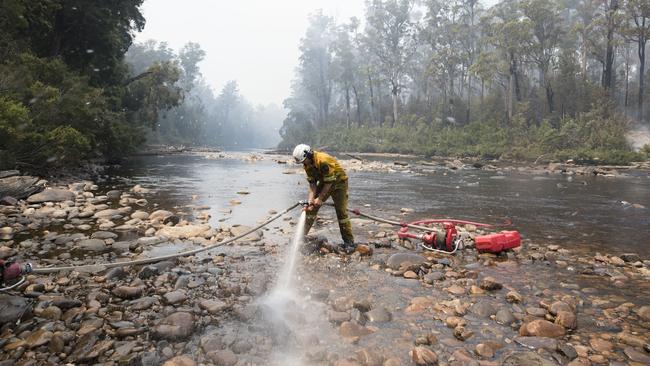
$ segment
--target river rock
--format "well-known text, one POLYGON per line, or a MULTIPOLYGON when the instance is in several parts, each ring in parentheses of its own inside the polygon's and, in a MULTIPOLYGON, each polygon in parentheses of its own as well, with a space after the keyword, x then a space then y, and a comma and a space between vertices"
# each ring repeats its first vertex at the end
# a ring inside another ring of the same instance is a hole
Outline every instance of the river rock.
POLYGON ((85 239, 85 240, 78 241, 77 246, 80 250, 92 252, 99 252, 107 250, 107 246, 104 240, 96 239, 85 239))
POLYGON ((169 292, 163 295, 163 299, 164 298, 166 303, 172 305, 180 303, 186 300, 187 296, 185 292, 181 290, 177 290, 175 291, 169 292))
POLYGON ((569 312, 573 312, 574 310, 570 305, 562 301, 556 301, 549 307, 549 311, 552 315, 556 315, 561 311, 569 312))
POLYGON ((166 218, 173 215, 173 213, 169 211, 163 210, 157 210, 155 211, 149 215, 149 220, 153 222, 161 222, 166 218))
POLYGON ((558 365, 555 362, 545 359, 536 353, 532 352, 516 352, 506 357, 501 365, 504 366, 520 366, 524 365, 535 366, 554 366, 558 365))
POLYGON ((506 300, 510 303, 521 303, 523 300, 523 296, 516 291, 513 290, 513 291, 508 292, 506 295, 506 300))
POLYGON ((641 364, 646 365, 650 365, 650 356, 648 356, 648 354, 640 352, 635 349, 631 347, 625 347, 624 350, 625 355, 632 361, 641 364))
POLYGON ((523 324, 520 328, 519 333, 522 336, 534 336, 555 338, 565 336, 565 329, 561 326, 542 319, 538 319, 532 321, 528 323, 523 324))
MULTIPOLYGON (((242 225, 238 225, 230 228, 230 231, 233 236, 237 236, 242 235, 252 229, 251 227, 242 225)), ((261 240, 263 236, 263 232, 261 230, 257 230, 245 236, 240 240, 247 241, 251 241, 255 242, 261 240)))
POLYGON ((359 338, 369 334, 373 333, 373 331, 365 327, 358 324, 346 321, 342 323, 339 329, 339 334, 345 338, 352 339, 359 338))
POLYGON ((17 205, 19 201, 15 198, 10 196, 4 196, 0 198, 0 205, 9 206, 13 206, 17 205))
POLYGON ((645 344, 647 344, 645 340, 643 338, 636 336, 624 331, 618 334, 617 335, 618 342, 629 345, 635 347, 643 348, 645 344))
POLYGON ((234 366, 239 361, 236 354, 230 350, 226 349, 227 350, 219 350, 208 352, 207 356, 212 362, 218 366, 234 366))
POLYGON ((95 332, 84 335, 76 342, 73 351, 68 358, 69 361, 74 362, 88 359, 87 355, 91 352, 98 340, 98 336, 96 332, 95 332))
POLYGON ((154 327, 153 332, 154 337, 171 340, 184 339, 190 336, 194 329, 194 320, 192 314, 185 312, 176 312, 163 319, 154 327))
POLYGON ((342 312, 331 310, 327 312, 328 316, 328 320, 333 323, 338 324, 351 320, 351 315, 347 312, 342 312))
POLYGON ((637 310, 637 313, 638 315, 643 321, 650 322, 650 306, 643 306, 637 310))
POLYGON ((434 366, 438 364, 438 357, 436 353, 432 350, 426 347, 419 346, 421 347, 415 347, 410 351, 412 361, 417 365, 426 366, 434 366))
POLYGON ((382 307, 378 307, 378 308, 373 309, 365 313, 365 316, 369 322, 378 323, 391 321, 392 316, 391 314, 386 308, 382 307))
POLYGON ((108 219, 112 218, 116 216, 123 216, 123 212, 119 210, 115 209, 105 209, 94 213, 93 217, 97 219, 108 219))
POLYGON ((203 235, 210 229, 210 225, 187 225, 183 226, 166 226, 157 231, 156 236, 164 236, 168 238, 175 239, 187 239, 203 235))
POLYGON ((157 298, 148 296, 149 297, 144 297, 130 302, 132 309, 137 311, 140 310, 144 310, 149 308, 158 302, 157 298))
POLYGON ((484 277, 480 282, 480 288, 487 291, 493 291, 501 289, 503 286, 502 284, 498 282, 492 277, 484 277))
POLYGON ((556 314, 555 324, 561 325, 565 328, 570 329, 576 329, 577 327, 577 319, 576 315, 572 312, 565 311, 561 311, 556 314))
POLYGON ((475 350, 478 355, 484 358, 492 358, 494 355, 494 350, 488 345, 484 343, 480 343, 476 345, 475 350))
POLYGON ((114 233, 106 231, 96 231, 91 235, 91 239, 103 239, 101 240, 110 239, 114 239, 118 237, 118 235, 114 233))
POLYGON ((133 213, 129 216, 133 219, 136 219, 145 220, 149 218, 149 214, 146 212, 139 210, 138 210, 133 213))
POLYGON ((479 301, 470 307, 470 312, 481 318, 487 318, 497 313, 497 309, 491 302, 485 301, 479 301))
POLYGON ((0 325, 7 323, 14 323, 21 319, 27 318, 31 315, 32 307, 32 302, 26 298, 4 294, 0 294, 0 325))
POLYGON ((526 337, 522 336, 515 336, 513 339, 516 343, 528 348, 535 350, 540 349, 544 349, 552 352, 556 350, 558 346, 558 342, 555 338, 542 337, 530 336, 526 337))
POLYGON ((70 201, 74 201, 75 197, 74 193, 68 190, 62 189, 48 189, 39 193, 32 195, 27 198, 27 202, 30 203, 56 202, 70 201))
POLYGON ((180 355, 182 356, 177 356, 170 359, 163 363, 163 366, 196 366, 196 362, 188 355, 180 355))
POLYGON ((40 181, 39 178, 28 176, 9 176, 7 177, 0 178, 0 197, 12 197, 16 199, 23 199, 43 190, 44 181, 40 181))
POLYGON ((30 348, 35 348, 48 343, 52 339, 53 333, 44 329, 40 329, 33 333, 28 337, 25 340, 26 345, 30 348))
POLYGON ((115 295, 123 299, 133 299, 142 296, 143 292, 143 286, 118 286, 111 292, 115 295))
POLYGON ((589 343, 593 350, 594 350, 599 353, 607 352, 611 352, 613 349, 613 344, 610 342, 606 340, 598 338, 591 338, 589 342, 589 343))
POLYGON ((421 265, 426 262, 426 258, 420 255, 413 253, 395 253, 388 258, 386 265, 390 268, 394 270, 398 270, 404 268, 408 268, 417 267, 421 265))
POLYGON ((229 308, 230 306, 226 303, 222 301, 218 300, 211 300, 207 299, 209 300, 201 300, 199 303, 199 307, 204 310, 213 315, 218 314, 229 308))
POLYGON ((505 308, 500 308, 497 312, 495 318, 496 322, 500 324, 507 325, 509 325, 513 323, 517 320, 509 309, 505 308))

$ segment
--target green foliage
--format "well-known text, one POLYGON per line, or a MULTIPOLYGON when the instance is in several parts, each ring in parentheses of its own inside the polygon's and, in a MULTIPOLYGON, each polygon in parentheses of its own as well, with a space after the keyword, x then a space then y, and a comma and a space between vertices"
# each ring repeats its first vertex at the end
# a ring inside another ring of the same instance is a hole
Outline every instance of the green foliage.
MULTIPOLYGON (((619 114, 608 112, 609 108, 605 105, 595 106, 590 112, 582 114, 575 118, 562 119, 557 128, 547 121, 538 125, 529 123, 526 119, 526 108, 521 107, 509 126, 500 125, 496 119, 483 122, 474 122, 464 126, 443 126, 439 124, 427 124, 422 121, 400 124, 394 127, 355 127, 348 129, 342 124, 315 131, 309 125, 297 124, 283 135, 284 139, 280 147, 288 149, 301 142, 305 142, 327 147, 332 150, 347 151, 423 154, 429 156, 458 156, 497 159, 501 158, 532 161, 543 155, 561 160, 571 159, 584 163, 623 164, 642 158, 643 152, 638 154, 631 151, 625 139, 624 133, 627 129, 628 120, 619 114)), ((650 147, 646 147, 646 155, 650 147)))
POLYGON ((18 168, 40 172, 77 165, 84 159, 95 158, 115 159, 127 154, 143 142, 145 128, 155 126, 158 119, 158 113, 177 105, 182 98, 181 89, 175 85, 180 77, 179 67, 171 62, 155 64, 141 76, 130 78, 123 57, 133 38, 133 32, 142 29, 144 21, 139 9, 143 0, 128 0, 116 2, 99 2, 80 0, 50 0, 42 1, 8 0, 0 4, 0 168, 18 168))

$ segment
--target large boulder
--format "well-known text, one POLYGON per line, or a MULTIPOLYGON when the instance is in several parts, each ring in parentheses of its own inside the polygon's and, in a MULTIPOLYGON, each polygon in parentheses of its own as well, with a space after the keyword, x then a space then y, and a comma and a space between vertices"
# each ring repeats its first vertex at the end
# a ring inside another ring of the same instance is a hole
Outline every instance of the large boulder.
POLYGON ((27 318, 31 315, 32 307, 32 302, 26 298, 4 294, 0 294, 0 325, 4 325, 6 323, 14 323, 21 319, 27 318))
POLYGON ((27 198, 27 202, 30 203, 56 202, 70 201, 75 199, 75 194, 69 190, 63 189, 48 189, 39 193, 32 195, 27 198))
POLYGON ((28 176, 10 176, 8 177, 0 178, 0 197, 4 197, 6 196, 13 197, 17 199, 21 199, 26 198, 33 194, 41 191, 44 189, 43 182, 39 178, 28 176))

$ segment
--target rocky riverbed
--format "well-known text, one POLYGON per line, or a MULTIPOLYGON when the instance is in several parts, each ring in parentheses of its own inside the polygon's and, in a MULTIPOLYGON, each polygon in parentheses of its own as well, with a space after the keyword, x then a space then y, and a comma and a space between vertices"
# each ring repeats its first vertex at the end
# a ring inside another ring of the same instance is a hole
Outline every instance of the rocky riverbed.
MULTIPOLYGON (((303 249, 297 277, 296 296, 287 303, 283 323, 269 316, 268 305, 262 300, 274 283, 294 226, 295 214, 286 216, 239 242, 220 246, 198 255, 142 266, 105 269, 98 265, 45 275, 28 274, 26 283, 10 293, 0 295, 0 365, 65 364, 147 365, 263 365, 267 364, 344 365, 531 365, 650 364, 650 271, 647 253, 616 255, 577 252, 555 245, 524 240, 521 248, 498 256, 478 252, 470 245, 452 257, 418 250, 416 243, 400 242, 391 226, 353 218, 354 233, 362 244, 353 255, 338 254, 322 236, 311 239, 303 249)), ((37 267, 95 264, 138 259, 216 244, 250 229, 242 225, 209 226, 209 207, 190 204, 165 211, 157 208, 155 187, 133 186, 119 190, 88 181, 48 188, 23 200, 7 200, 0 208, 0 257, 32 262, 37 267)), ((317 234, 336 237, 335 220, 325 211, 317 225, 317 234)), ((376 169, 409 169, 409 164, 377 163, 376 169)), ((484 232, 472 226, 459 228, 470 238, 484 232)), ((345 162, 351 171, 356 162, 345 162)))

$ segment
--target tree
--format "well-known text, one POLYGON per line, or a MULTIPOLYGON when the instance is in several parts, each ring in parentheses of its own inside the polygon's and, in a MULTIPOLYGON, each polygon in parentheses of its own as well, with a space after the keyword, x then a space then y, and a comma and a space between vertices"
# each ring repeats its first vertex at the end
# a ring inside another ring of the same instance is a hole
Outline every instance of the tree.
POLYGON ((366 28, 366 46, 377 58, 382 73, 390 83, 392 100, 392 126, 398 121, 398 112, 399 96, 404 86, 403 78, 408 64, 416 50, 416 26, 410 19, 410 12, 413 4, 412 0, 374 0, 368 4, 366 12, 367 21, 366 28))
POLYGON ((301 52, 299 68, 300 78, 302 86, 301 90, 306 92, 315 111, 314 118, 317 127, 323 126, 329 119, 329 111, 332 92, 332 44, 334 40, 333 22, 332 18, 325 16, 321 10, 310 16, 309 25, 304 38, 301 40, 299 48, 301 52))
POLYGON ((643 105, 645 89, 645 72, 646 44, 650 36, 650 3, 645 0, 626 0, 624 6, 626 19, 622 31, 626 38, 637 44, 637 51, 639 63, 638 112, 638 116, 641 121, 644 117, 644 109, 643 105))
POLYGON ((556 56, 555 52, 563 35, 562 20, 560 16, 560 10, 557 5, 551 0, 526 0, 521 3, 522 12, 531 23, 532 31, 529 48, 531 57, 534 63, 538 66, 539 72, 539 85, 545 89, 545 94, 549 113, 553 113, 554 109, 554 105, 553 100, 554 94, 549 73, 551 67, 555 61, 556 56))

